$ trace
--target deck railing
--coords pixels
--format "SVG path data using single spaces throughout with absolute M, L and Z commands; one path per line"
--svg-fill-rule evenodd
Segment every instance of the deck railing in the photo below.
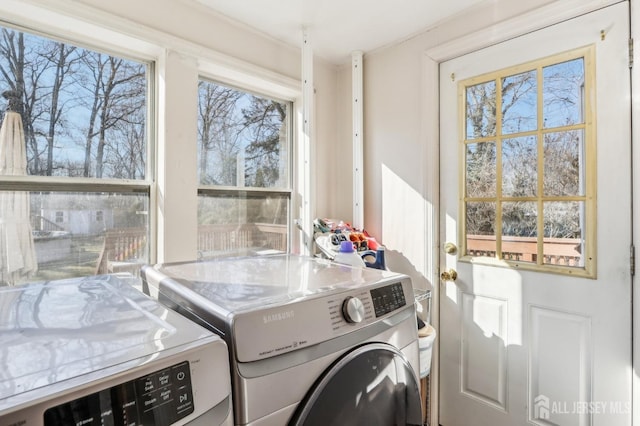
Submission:
M 114 229 L 106 231 L 104 238 L 104 243 L 96 267 L 96 274 L 101 274 L 121 271 L 112 266 L 119 263 L 124 263 L 128 265 L 135 265 L 145 258 L 148 232 L 143 226 L 138 228 L 126 228 Z M 128 271 L 136 268 L 132 266 L 125 269 Z
M 40 215 L 32 215 L 30 218 L 31 222 L 32 230 L 37 231 L 43 231 L 47 232 L 54 231 L 64 231 L 63 227 L 48 219 Z
M 255 223 L 253 224 L 247 224 L 201 225 L 198 229 L 198 250 L 200 254 L 212 253 L 230 251 L 251 248 L 259 248 L 283 251 L 287 251 L 287 225 Z
M 544 238 L 544 255 L 543 264 L 570 266 L 580 266 L 582 256 L 580 252 L 581 248 L 581 240 L 569 238 Z M 502 239 L 502 258 L 506 260 L 536 263 L 538 258 L 538 253 L 537 238 L 533 237 L 516 237 L 504 236 Z M 467 254 L 472 256 L 489 257 L 495 257 L 496 253 L 496 236 L 467 235 Z
M 201 257 L 244 249 L 271 249 L 286 252 L 287 248 L 287 225 L 256 223 L 255 224 L 209 225 L 201 225 L 198 229 L 198 251 Z M 146 252 L 147 228 L 124 228 L 110 230 L 105 233 L 104 242 L 96 267 L 96 274 L 101 274 L 126 270 L 135 269 L 135 265 L 140 263 Z

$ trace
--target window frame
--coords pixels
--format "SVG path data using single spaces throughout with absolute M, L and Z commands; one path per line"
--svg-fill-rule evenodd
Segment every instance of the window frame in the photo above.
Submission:
M 19 32 L 23 32 L 33 36 L 70 44 L 76 47 L 126 60 L 138 62 L 146 67 L 146 116 L 145 131 L 146 135 L 145 152 L 145 179 L 128 179 L 31 175 L 19 176 L 0 176 L 0 191 L 13 192 L 17 191 L 59 193 L 75 193 L 96 194 L 100 193 L 117 194 L 143 194 L 147 196 L 149 209 L 148 213 L 148 261 L 154 263 L 156 258 L 156 219 L 155 214 L 156 196 L 155 185 L 156 181 L 157 107 L 158 100 L 157 83 L 157 56 L 152 53 L 153 49 L 147 44 L 139 51 L 130 50 L 125 47 L 119 48 L 114 44 L 90 38 L 82 39 L 65 28 L 42 25 L 35 21 L 27 25 L 0 19 L 0 26 Z M 137 47 L 142 47 L 144 43 L 134 43 Z
M 458 260 L 463 262 L 591 278 L 596 278 L 597 216 L 596 120 L 595 101 L 595 46 L 591 45 L 466 79 L 458 82 L 459 132 L 459 168 L 460 172 L 459 195 L 459 217 L 458 224 L 459 246 Z M 580 58 L 584 59 L 584 120 L 583 124 L 547 128 L 543 127 L 542 78 L 542 68 Z M 575 129 L 584 129 L 584 196 L 545 196 L 543 191 L 544 159 L 542 152 L 545 134 Z M 583 257 L 584 266 L 567 266 L 544 263 L 544 230 L 543 203 L 550 201 L 577 201 L 584 202 L 585 225 L 586 231 L 582 237 L 584 250 Z M 537 136 L 537 195 L 529 197 L 503 197 L 501 192 L 502 184 L 502 155 L 501 142 L 506 139 L 517 137 L 522 134 L 532 134 Z M 502 135 L 501 128 L 502 118 L 500 89 L 503 78 L 520 74 L 532 70 L 537 70 L 537 128 L 532 131 Z M 535 201 L 538 209 L 536 242 L 537 246 L 536 261 L 532 262 L 504 259 L 502 255 L 502 202 Z M 477 198 L 467 196 L 466 148 L 468 143 L 477 143 L 486 140 L 494 140 L 496 145 L 496 196 L 492 198 Z M 467 139 L 466 88 L 490 81 L 496 81 L 496 133 L 490 137 Z M 496 252 L 495 257 L 475 256 L 468 254 L 466 225 L 467 202 L 479 201 L 496 202 L 495 233 Z
M 288 125 L 288 159 L 287 170 L 288 176 L 286 188 L 243 187 L 223 185 L 202 185 L 198 175 L 197 196 L 213 197 L 226 196 L 239 199 L 266 199 L 270 197 L 279 198 L 286 197 L 288 201 L 287 238 L 286 237 L 287 252 L 292 252 L 292 241 L 293 223 L 292 219 L 294 208 L 294 176 L 297 153 L 295 139 L 295 128 L 296 122 L 294 117 L 296 109 L 296 100 L 285 94 L 281 95 L 275 94 L 266 87 L 264 91 L 241 81 L 232 81 L 219 76 L 215 77 L 201 72 L 198 76 L 198 82 L 205 81 L 249 94 L 280 102 L 285 102 L 289 104 Z

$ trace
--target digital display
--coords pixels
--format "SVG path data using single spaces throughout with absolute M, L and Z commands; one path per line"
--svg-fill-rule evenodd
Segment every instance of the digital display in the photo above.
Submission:
M 372 299 L 376 317 L 379 317 L 406 305 L 406 301 L 401 283 L 395 283 L 390 285 L 373 289 L 370 292 Z
M 60 426 L 65 425 L 82 426 L 86 425 L 113 426 L 117 425 L 132 426 L 145 425 L 168 426 L 192 413 L 194 409 L 189 363 L 186 361 L 138 378 L 48 409 L 44 412 L 44 426 Z

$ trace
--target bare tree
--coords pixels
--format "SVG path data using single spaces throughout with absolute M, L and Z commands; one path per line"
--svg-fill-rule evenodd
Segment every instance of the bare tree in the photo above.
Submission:
M 146 84 L 144 67 L 109 55 L 107 62 L 107 67 L 102 81 L 96 81 L 103 104 L 98 118 L 99 126 L 97 130 L 98 142 L 96 153 L 96 177 L 102 179 L 105 159 L 105 147 L 108 143 L 107 137 L 108 131 L 121 122 L 128 122 L 138 109 L 144 107 L 145 94 L 144 89 Z M 130 102 L 135 98 L 140 102 Z
M 95 135 L 96 120 L 99 112 L 103 106 L 103 99 L 100 95 L 100 89 L 106 64 L 106 56 L 96 52 L 88 52 L 83 59 L 84 65 L 83 69 L 91 76 L 86 85 L 80 85 L 90 91 L 89 102 L 87 106 L 89 107 L 89 115 L 88 124 L 84 140 L 84 155 L 83 176 L 87 177 L 91 176 L 91 165 L 93 142 Z
M 140 109 L 131 115 L 129 120 L 120 122 L 111 130 L 110 144 L 106 146 L 105 169 L 109 168 L 109 176 L 116 178 L 129 179 L 139 179 L 145 177 L 146 169 L 146 154 L 145 121 L 146 116 L 144 109 Z
M 77 56 L 74 59 L 76 48 L 59 42 L 50 42 L 50 50 L 46 51 L 43 55 L 52 65 L 54 71 L 54 75 L 50 95 L 48 127 L 46 135 L 47 149 L 46 175 L 50 176 L 53 175 L 54 154 L 54 141 L 58 132 L 57 129 L 61 122 L 64 110 L 64 102 L 61 98 L 61 92 L 66 79 L 74 70 L 75 65 L 78 61 Z
M 246 147 L 247 161 L 247 180 L 248 186 L 261 187 L 273 187 L 281 176 L 280 157 L 282 144 L 287 141 L 286 128 L 287 109 L 286 104 L 273 100 L 253 96 L 249 107 L 243 110 L 245 125 L 249 130 L 251 135 L 250 144 Z
M 211 82 L 199 81 L 199 104 L 198 129 L 200 148 L 199 166 L 201 183 L 206 184 L 231 185 L 236 184 L 236 178 L 237 158 L 241 148 L 241 141 L 240 137 L 244 126 L 237 112 L 237 104 L 244 98 L 244 94 L 238 90 L 229 88 Z

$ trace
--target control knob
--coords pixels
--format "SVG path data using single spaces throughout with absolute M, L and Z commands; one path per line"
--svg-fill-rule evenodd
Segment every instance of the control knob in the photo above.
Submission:
M 361 322 L 364 318 L 364 306 L 361 300 L 356 297 L 351 296 L 346 298 L 343 302 L 342 307 L 342 312 L 344 317 L 347 322 L 352 323 L 357 323 Z

